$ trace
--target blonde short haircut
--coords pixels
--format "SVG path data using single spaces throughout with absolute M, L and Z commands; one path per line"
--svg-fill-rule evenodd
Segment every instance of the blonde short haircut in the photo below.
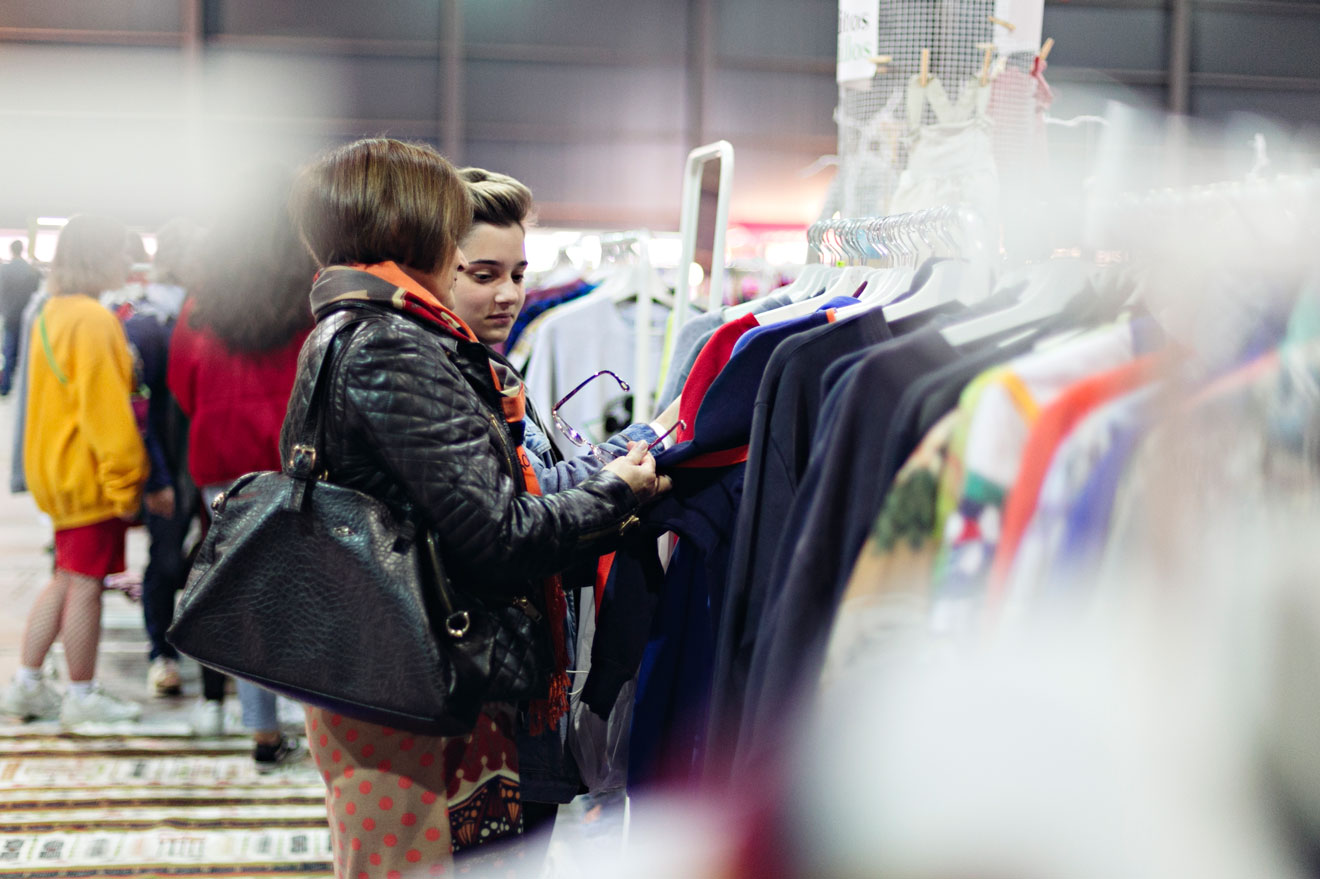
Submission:
M 71 218 L 61 231 L 52 262 L 48 286 L 52 295 L 82 295 L 97 296 L 106 291 L 120 288 L 124 283 L 127 275 L 127 229 L 120 221 L 106 217 L 90 215 L 78 215 Z
M 460 169 L 458 174 L 466 184 L 473 207 L 473 223 L 483 223 L 498 227 L 523 226 L 531 212 L 533 204 L 533 194 L 527 186 L 510 176 L 473 167 Z

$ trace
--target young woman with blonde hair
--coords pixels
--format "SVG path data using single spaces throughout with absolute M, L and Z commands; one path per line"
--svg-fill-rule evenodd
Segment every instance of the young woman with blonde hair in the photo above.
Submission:
M 26 718 L 58 715 L 64 724 L 134 720 L 141 708 L 103 692 L 94 680 L 100 636 L 103 579 L 125 569 L 125 539 L 128 523 L 137 519 L 149 462 L 130 401 L 135 381 L 132 357 L 120 321 L 96 299 L 102 292 L 123 286 L 130 267 L 126 254 L 127 229 L 115 219 L 82 215 L 71 218 L 60 234 L 48 283 L 50 297 L 42 306 L 27 344 L 27 407 L 23 440 L 26 483 L 40 509 L 52 518 L 55 531 L 55 572 L 30 609 L 23 634 L 19 670 L 2 703 L 6 712 Z M 41 677 L 42 664 L 57 635 L 64 642 L 69 682 L 63 700 Z

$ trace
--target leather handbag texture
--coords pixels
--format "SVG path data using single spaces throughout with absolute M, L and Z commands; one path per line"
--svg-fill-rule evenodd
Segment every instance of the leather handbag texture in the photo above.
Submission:
M 457 735 L 471 731 L 482 703 L 544 696 L 552 663 L 548 629 L 531 601 L 483 602 L 451 588 L 434 535 L 372 496 L 327 480 L 317 462 L 316 443 L 321 435 L 320 412 L 337 339 L 327 346 L 298 442 L 284 472 L 258 472 L 239 478 L 213 505 L 213 522 L 198 552 L 167 639 L 183 653 L 206 665 L 300 701 L 368 722 L 429 735 Z

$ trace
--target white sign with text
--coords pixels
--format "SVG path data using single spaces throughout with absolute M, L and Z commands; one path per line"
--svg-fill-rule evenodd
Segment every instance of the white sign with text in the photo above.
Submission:
M 841 83 L 863 80 L 869 81 L 875 74 L 875 65 L 871 59 L 878 54 L 879 0 L 839 0 L 837 76 L 837 81 Z

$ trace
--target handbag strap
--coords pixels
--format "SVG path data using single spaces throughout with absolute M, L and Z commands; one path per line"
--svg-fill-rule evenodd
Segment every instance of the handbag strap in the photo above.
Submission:
M 322 327 L 337 319 L 338 323 L 327 331 L 332 333 L 317 369 L 310 398 L 299 430 L 292 446 L 290 459 L 286 464 L 286 473 L 295 479 L 303 481 L 311 480 L 325 470 L 318 451 L 323 437 L 323 414 L 332 370 L 331 366 L 338 352 L 337 343 L 342 332 L 348 328 L 367 319 L 365 316 L 348 316 L 346 308 L 323 318 Z

